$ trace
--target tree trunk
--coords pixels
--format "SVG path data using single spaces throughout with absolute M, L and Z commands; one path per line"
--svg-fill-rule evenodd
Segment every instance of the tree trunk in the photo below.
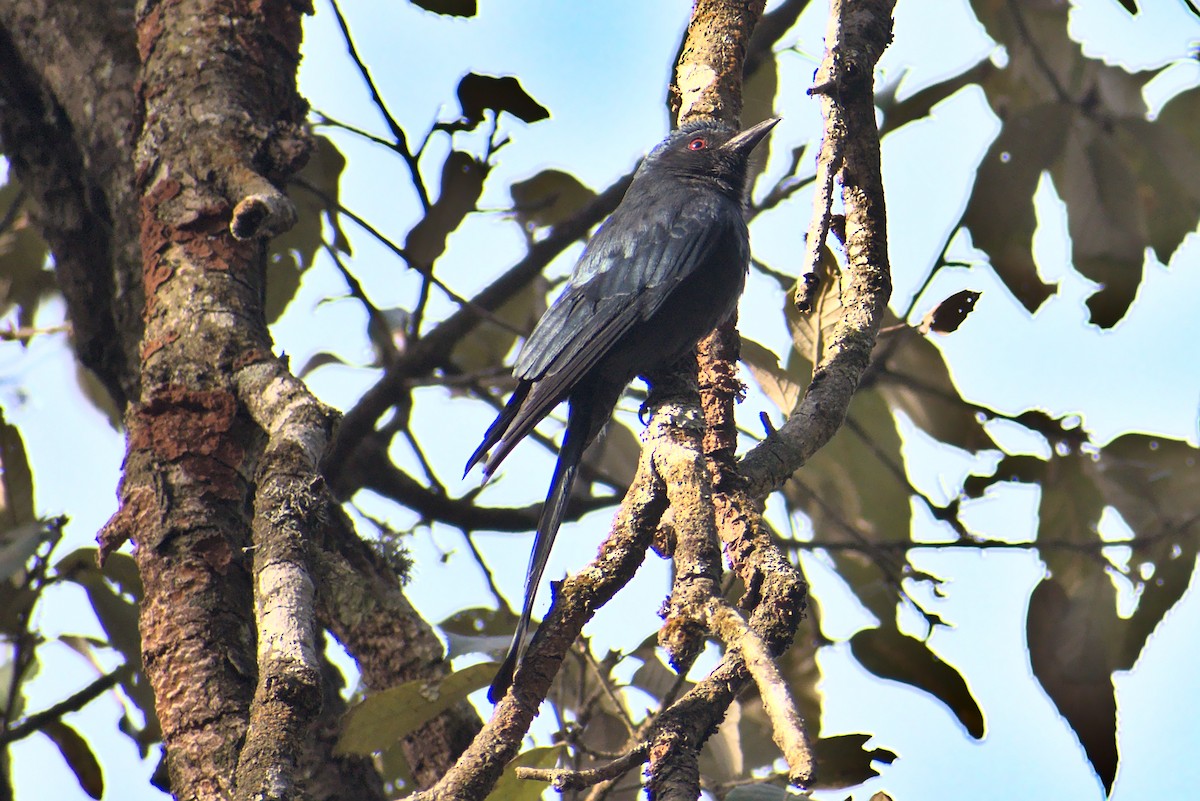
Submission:
M 0 136 L 16 177 L 31 198 L 37 224 L 51 247 L 80 358 L 123 410 L 128 443 L 117 512 L 100 534 L 101 557 L 130 540 L 144 585 L 141 625 L 143 667 L 154 691 L 169 767 L 170 792 L 177 798 L 383 797 L 382 783 L 369 761 L 332 755 L 342 705 L 324 658 L 320 629 L 329 626 L 358 660 L 368 686 L 381 689 L 406 680 L 446 674 L 438 640 L 399 592 L 397 578 L 355 535 L 322 481 L 318 467 L 336 418 L 274 357 L 263 311 L 268 240 L 294 223 L 295 211 L 282 189 L 308 157 L 307 107 L 295 89 L 304 2 L 219 0 L 146 3 L 0 0 Z M 419 784 L 440 777 L 479 725 L 470 710 L 456 707 L 405 741 L 405 755 Z M 346 598 L 347 585 L 366 589 L 354 599 Z M 320 583 L 339 578 L 337 591 Z

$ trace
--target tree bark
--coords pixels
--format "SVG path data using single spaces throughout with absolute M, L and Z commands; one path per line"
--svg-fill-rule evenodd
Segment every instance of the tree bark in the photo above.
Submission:
M 123 409 L 128 445 L 118 511 L 100 535 L 101 556 L 132 540 L 145 590 L 141 614 L 143 667 L 155 691 L 174 796 L 181 798 L 384 797 L 379 776 L 368 760 L 333 756 L 342 701 L 330 687 L 315 619 L 339 629 L 374 688 L 449 672 L 433 631 L 410 610 L 393 575 L 354 534 L 320 477 L 318 466 L 336 419 L 273 356 L 263 313 L 267 239 L 292 223 L 295 213 L 282 188 L 307 157 L 306 107 L 294 85 L 305 2 L 199 0 L 165 3 L 90 2 L 0 1 L 0 138 L 53 255 L 79 357 Z M 468 708 L 442 714 L 405 742 L 405 755 L 421 785 L 443 774 L 479 725 Z M 319 585 L 331 560 L 348 571 L 340 577 L 377 590 L 386 603 L 356 609 Z

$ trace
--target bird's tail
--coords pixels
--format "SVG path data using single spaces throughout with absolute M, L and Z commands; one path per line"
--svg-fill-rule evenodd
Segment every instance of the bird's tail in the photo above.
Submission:
M 538 523 L 526 579 L 524 605 L 508 653 L 489 690 L 488 699 L 495 703 L 504 695 L 511 683 L 514 673 L 524 654 L 526 647 L 526 637 L 536 593 L 541 581 L 555 537 L 561 525 L 580 461 L 591 436 L 594 423 L 591 410 L 573 402 L 569 412 L 568 423 L 551 484 Z
M 522 381 L 509 399 L 504 408 L 486 432 L 482 442 L 470 457 L 464 470 L 464 478 L 473 466 L 488 457 L 489 450 L 503 439 L 521 411 L 532 384 Z M 503 457 L 487 459 L 488 465 L 485 475 L 490 473 Z M 505 456 L 521 437 L 513 437 L 511 443 L 504 450 Z

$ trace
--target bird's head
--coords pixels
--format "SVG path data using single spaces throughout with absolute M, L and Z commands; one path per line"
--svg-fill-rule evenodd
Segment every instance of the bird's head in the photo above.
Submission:
M 781 118 L 768 119 L 740 132 L 724 123 L 712 121 L 698 121 L 687 123 L 676 130 L 649 154 L 642 168 L 651 171 L 663 171 L 682 178 L 716 184 L 739 200 L 745 197 L 750 153 Z

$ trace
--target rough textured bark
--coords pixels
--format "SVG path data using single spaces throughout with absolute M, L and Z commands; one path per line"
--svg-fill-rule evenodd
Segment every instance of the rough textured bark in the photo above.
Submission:
M 138 209 L 133 176 L 132 152 L 140 124 L 140 106 L 133 90 L 138 68 L 132 23 L 134 1 L 61 3 L 50 0 L 5 0 L 0 3 L 0 139 L 14 172 L 33 200 L 34 221 L 54 253 L 56 278 L 67 305 L 77 356 L 98 377 L 120 407 L 138 394 L 137 348 L 142 328 L 140 254 L 137 243 Z
M 313 622 L 319 604 L 332 597 L 315 588 L 313 563 L 355 552 L 355 582 L 377 581 L 384 572 L 341 517 L 317 472 L 334 420 L 272 355 L 262 310 L 266 238 L 289 225 L 294 212 L 280 188 L 306 157 L 305 108 L 294 89 L 303 2 L 214 0 L 156 3 L 108 2 L 0 2 L 0 128 L 5 154 L 34 205 L 35 220 L 52 249 L 79 356 L 126 411 L 127 453 L 119 510 L 100 537 L 103 553 L 132 538 L 146 591 L 142 612 L 143 660 L 157 697 L 175 796 L 186 798 L 292 795 L 298 781 L 315 797 L 383 797 L 379 777 L 366 760 L 332 757 L 339 700 L 331 708 Z M 354 654 L 375 688 L 448 672 L 437 639 L 406 603 L 391 573 L 387 605 L 321 611 L 322 620 L 354 619 L 387 646 Z M 427 784 L 444 772 L 479 724 L 469 708 L 449 711 L 410 738 L 406 754 L 419 780 Z M 421 659 L 392 659 L 407 648 Z
M 846 251 L 850 269 L 842 281 L 842 314 L 814 372 L 813 379 L 803 399 L 782 427 L 744 456 L 739 467 L 749 481 L 748 491 L 760 498 L 779 488 L 812 454 L 832 437 L 844 420 L 847 407 L 868 364 L 891 290 L 890 267 L 887 256 L 886 219 L 873 95 L 873 72 L 875 63 L 891 39 L 891 14 L 895 0 L 840 0 L 831 7 L 826 56 L 816 76 L 813 94 L 820 96 L 826 127 L 817 172 L 831 169 L 840 176 L 846 210 Z M 818 219 L 809 235 L 816 236 Z
M 101 537 L 105 551 L 131 538 L 145 587 L 141 623 L 144 666 L 154 690 L 168 758 L 172 793 L 180 798 L 229 798 L 237 793 L 238 769 L 258 677 L 251 560 L 256 476 L 266 438 L 240 401 L 234 379 L 237 370 L 272 358 L 261 305 L 265 286 L 265 242 L 236 240 L 230 231 L 235 207 L 271 178 L 282 180 L 301 165 L 307 146 L 300 128 L 305 110 L 295 92 L 301 10 L 283 2 L 253 9 L 234 2 L 185 2 L 168 5 L 144 3 L 136 21 L 145 121 L 134 159 L 142 212 L 140 240 L 145 304 L 140 397 L 127 415 L 128 440 L 120 509 Z M 251 756 L 261 751 L 253 740 L 247 746 Z

